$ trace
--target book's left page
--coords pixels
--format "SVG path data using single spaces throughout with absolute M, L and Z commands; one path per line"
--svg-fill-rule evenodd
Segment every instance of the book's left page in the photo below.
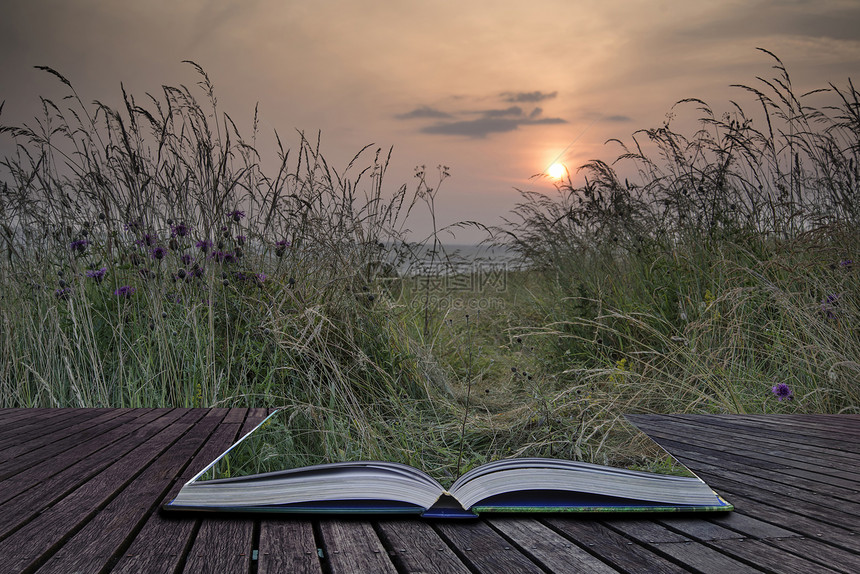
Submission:
M 309 425 L 293 412 L 283 409 L 274 412 L 186 483 L 176 498 L 164 507 L 169 510 L 194 510 L 353 513 L 421 513 L 441 496 L 442 487 L 422 471 L 395 461 L 350 460 L 345 448 L 329 430 Z

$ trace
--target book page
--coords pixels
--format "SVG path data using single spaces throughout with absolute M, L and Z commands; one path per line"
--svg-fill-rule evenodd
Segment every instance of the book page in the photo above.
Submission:
M 196 482 L 256 475 L 323 464 L 362 461 L 385 461 L 410 466 L 424 472 L 447 488 L 461 475 L 494 461 L 534 457 L 581 461 L 613 467 L 662 474 L 693 477 L 692 473 L 637 428 L 625 420 L 619 421 L 611 434 L 604 436 L 600 448 L 585 452 L 594 455 L 589 457 L 578 456 L 574 448 L 583 448 L 573 443 L 557 445 L 540 443 L 517 445 L 504 441 L 464 441 L 461 446 L 457 436 L 444 437 L 432 432 L 432 426 L 404 422 L 373 429 L 363 429 L 346 417 L 339 417 L 329 412 L 285 408 L 275 412 L 194 478 Z M 477 429 L 466 427 L 473 440 Z

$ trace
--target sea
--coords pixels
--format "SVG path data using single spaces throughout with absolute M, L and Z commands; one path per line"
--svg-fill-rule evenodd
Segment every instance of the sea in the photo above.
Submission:
M 402 275 L 455 275 L 518 270 L 525 268 L 517 253 L 502 246 L 496 246 L 461 244 L 438 244 L 435 249 L 430 245 L 410 246 L 411 257 L 397 262 L 398 271 Z

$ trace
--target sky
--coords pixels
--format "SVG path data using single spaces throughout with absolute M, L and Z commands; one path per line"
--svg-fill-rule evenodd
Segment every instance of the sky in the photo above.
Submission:
M 220 109 L 230 115 L 244 133 L 250 134 L 255 104 L 259 104 L 262 134 L 278 133 L 289 148 L 298 145 L 297 129 L 315 137 L 320 131 L 324 157 L 341 170 L 365 144 L 394 149 L 386 184 L 392 191 L 404 184 L 415 186 L 414 167 L 426 165 L 432 182 L 438 164 L 448 166 L 451 176 L 438 188 L 437 215 L 441 225 L 469 219 L 497 225 L 519 201 L 519 189 L 553 193 L 550 178 L 538 177 L 554 161 L 561 161 L 577 179 L 576 168 L 591 159 L 613 160 L 621 151 L 609 138 L 627 141 L 636 130 L 660 126 L 676 101 L 690 97 L 702 98 L 716 109 L 728 111 L 732 98 L 742 104 L 751 100 L 731 84 L 755 84 L 756 76 L 771 77 L 773 61 L 756 47 L 774 52 L 786 64 L 798 93 L 860 78 L 860 0 L 274 0 L 0 0 L 0 101 L 6 100 L 0 123 L 20 125 L 38 112 L 39 96 L 56 97 L 65 93 L 57 80 L 33 66 L 51 66 L 69 79 L 84 100 L 121 104 L 120 84 L 139 101 L 165 84 L 193 86 L 198 78 L 184 59 L 201 64 L 215 85 Z M 472 243 L 485 237 L 477 231 L 460 231 L 447 242 Z M 422 214 L 410 224 L 417 238 L 430 230 L 428 216 Z M 261 138 L 261 154 L 267 156 L 265 139 Z

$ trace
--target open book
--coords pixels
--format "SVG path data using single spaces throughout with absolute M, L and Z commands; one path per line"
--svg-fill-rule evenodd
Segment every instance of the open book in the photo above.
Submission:
M 480 513 L 497 512 L 638 512 L 727 511 L 733 508 L 701 480 L 671 457 L 670 475 L 550 458 L 518 458 L 493 461 L 466 472 L 446 489 L 440 482 L 421 470 L 396 462 L 370 461 L 337 462 L 292 468 L 278 468 L 277 449 L 290 439 L 289 431 L 277 422 L 285 411 L 276 411 L 182 487 L 176 498 L 163 507 L 167 510 L 356 514 L 378 513 L 393 514 L 418 514 L 428 517 L 473 517 Z

